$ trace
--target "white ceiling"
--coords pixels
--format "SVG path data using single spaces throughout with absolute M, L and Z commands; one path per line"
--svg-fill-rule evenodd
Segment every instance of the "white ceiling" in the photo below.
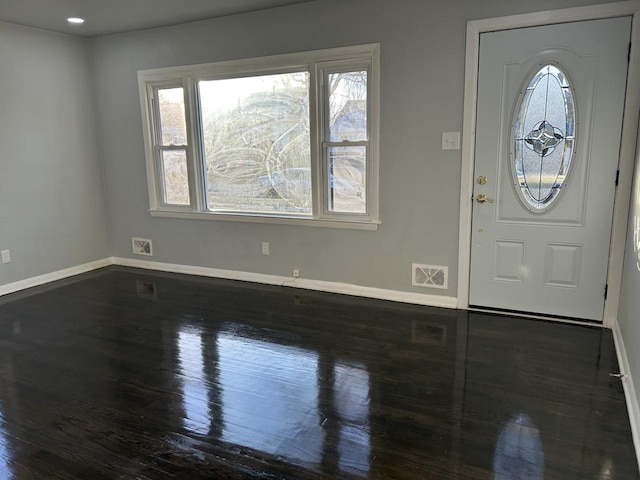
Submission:
M 0 21 L 7 22 L 87 37 L 137 30 L 241 13 L 306 2 L 314 0 L 0 0 Z M 82 17 L 87 21 L 81 25 L 71 25 L 65 20 L 69 17 Z

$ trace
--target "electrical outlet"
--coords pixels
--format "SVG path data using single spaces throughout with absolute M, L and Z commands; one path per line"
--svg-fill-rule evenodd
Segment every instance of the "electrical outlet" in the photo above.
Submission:
M 442 132 L 442 150 L 460 150 L 460 132 Z
M 2 263 L 4 264 L 12 262 L 11 261 L 11 259 L 10 250 L 2 250 L 0 253 Z
M 293 271 L 293 278 L 299 278 L 300 276 L 300 270 L 298 268 L 294 268 Z
M 262 255 L 268 255 L 270 254 L 269 247 L 269 243 L 267 242 L 262 242 Z

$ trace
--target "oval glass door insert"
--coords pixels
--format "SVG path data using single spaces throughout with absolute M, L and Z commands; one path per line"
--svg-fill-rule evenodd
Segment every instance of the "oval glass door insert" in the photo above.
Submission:
M 571 86 L 564 71 L 557 64 L 547 64 L 537 71 L 530 80 L 515 112 L 514 133 L 514 150 L 512 169 L 518 195 L 526 208 L 533 212 L 540 213 L 548 210 L 565 186 L 570 170 L 574 150 L 575 134 L 575 103 Z

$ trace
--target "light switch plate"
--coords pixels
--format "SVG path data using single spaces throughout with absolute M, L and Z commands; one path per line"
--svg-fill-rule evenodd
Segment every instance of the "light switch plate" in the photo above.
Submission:
M 460 150 L 460 132 L 442 132 L 442 150 Z

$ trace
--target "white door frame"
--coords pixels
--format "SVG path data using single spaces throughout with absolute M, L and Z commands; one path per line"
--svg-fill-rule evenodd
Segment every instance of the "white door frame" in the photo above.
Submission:
M 604 308 L 604 327 L 612 328 L 617 317 L 621 287 L 625 244 L 638 130 L 638 118 L 640 111 L 640 89 L 632 87 L 640 84 L 640 0 L 563 9 L 511 16 L 470 21 L 467 25 L 462 153 L 459 237 L 458 280 L 457 307 L 466 310 L 469 306 L 471 244 L 472 198 L 474 185 L 475 143 L 479 50 L 481 33 L 495 31 L 579 21 L 628 16 L 632 16 L 631 47 L 624 111 L 619 166 L 619 182 L 615 197 L 607 279 L 608 293 Z

